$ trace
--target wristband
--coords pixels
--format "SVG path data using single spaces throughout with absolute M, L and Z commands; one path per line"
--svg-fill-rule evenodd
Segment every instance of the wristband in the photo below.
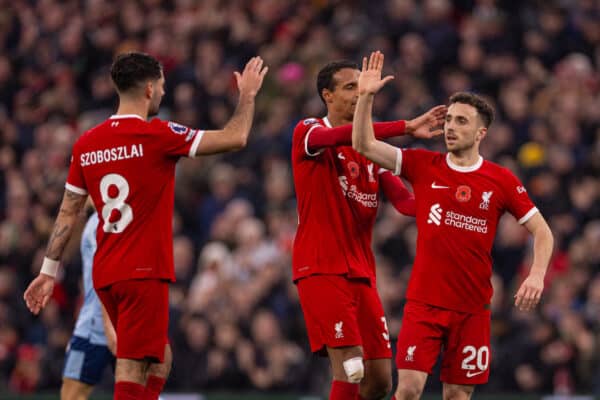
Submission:
M 60 261 L 56 260 L 53 260 L 47 257 L 44 257 L 43 263 L 41 268 L 40 273 L 43 273 L 52 277 L 56 277 Z

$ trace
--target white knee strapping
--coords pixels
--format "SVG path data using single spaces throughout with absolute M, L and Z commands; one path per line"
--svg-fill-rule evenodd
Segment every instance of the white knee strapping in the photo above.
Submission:
M 359 383 L 362 379 L 364 375 L 364 368 L 363 361 L 362 357 L 354 357 L 343 362 L 343 367 L 349 382 L 352 383 Z

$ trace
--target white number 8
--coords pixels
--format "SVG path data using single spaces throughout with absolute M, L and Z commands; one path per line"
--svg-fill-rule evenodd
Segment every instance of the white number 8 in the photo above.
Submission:
M 103 177 L 100 182 L 100 191 L 103 203 L 105 204 L 102 210 L 102 216 L 104 221 L 103 230 L 107 233 L 121 233 L 133 221 L 133 213 L 132 209 L 125 201 L 129 193 L 129 185 L 126 179 L 122 176 L 118 174 L 108 174 Z M 113 184 L 118 190 L 115 197 L 111 197 L 109 190 Z M 119 212 L 119 219 L 110 221 L 114 209 Z

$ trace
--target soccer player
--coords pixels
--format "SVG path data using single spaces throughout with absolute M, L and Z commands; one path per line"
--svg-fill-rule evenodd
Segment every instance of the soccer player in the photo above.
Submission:
M 61 389 L 61 400 L 81 400 L 89 398 L 94 386 L 100 381 L 106 366 L 114 363 L 114 356 L 116 341 L 116 334 L 113 327 L 100 302 L 93 287 L 92 276 L 93 259 L 96 249 L 96 232 L 98 224 L 98 215 L 94 212 L 89 218 L 83 230 L 80 247 L 82 259 L 84 295 L 84 303 L 80 310 L 73 334 L 68 346 L 63 373 L 63 381 Z
M 352 121 L 357 97 L 357 82 L 359 70 L 357 63 L 342 61 L 328 64 L 318 73 L 317 90 L 327 109 L 327 117 L 300 120 L 293 133 L 292 164 L 298 205 L 299 223 L 293 249 L 293 278 L 297 285 L 312 352 L 328 354 L 333 374 L 330 399 L 381 399 L 391 390 L 391 353 L 387 327 L 382 306 L 375 285 L 375 262 L 371 247 L 372 231 L 380 199 L 379 192 L 380 187 L 395 207 L 405 214 L 414 215 L 414 199 L 404 186 L 401 180 L 358 154 L 351 146 Z M 406 133 L 425 138 L 440 134 L 446 107 L 440 106 L 413 120 L 378 123 L 373 126 L 380 138 Z
M 365 60 L 358 82 L 359 96 L 353 127 L 353 146 L 366 157 L 412 182 L 416 198 L 417 250 L 407 292 L 402 326 L 397 343 L 398 388 L 395 394 L 395 400 L 419 398 L 442 348 L 441 376 L 444 399 L 469 399 L 476 384 L 486 383 L 489 375 L 490 351 L 491 250 L 499 218 L 508 210 L 533 236 L 534 252 L 531 270 L 515 295 L 515 305 L 521 310 L 531 310 L 539 303 L 544 284 L 544 278 L 553 247 L 553 237 L 548 225 L 529 198 L 521 182 L 507 169 L 483 159 L 479 153 L 479 145 L 486 135 L 495 113 L 492 108 L 482 97 L 469 93 L 457 93 L 451 96 L 444 125 L 447 154 L 422 150 L 400 149 L 378 140 L 373 134 L 371 112 L 374 95 L 392 76 L 381 79 L 384 54 L 375 51 Z
M 115 381 L 115 399 L 156 399 L 163 387 L 170 370 L 172 355 L 167 336 L 168 320 L 168 282 L 174 280 L 172 237 L 172 219 L 174 196 L 174 176 L 176 163 L 180 157 L 210 154 L 239 149 L 245 146 L 253 120 L 255 99 L 267 70 L 261 58 L 255 56 L 246 65 L 242 73 L 235 72 L 239 95 L 238 105 L 232 117 L 222 130 L 206 131 L 193 129 L 171 122 L 146 118 L 157 114 L 164 91 L 164 76 L 160 62 L 144 53 L 127 53 L 117 57 L 111 68 L 111 76 L 120 98 L 117 113 L 104 122 L 84 133 L 75 143 L 64 195 L 39 275 L 29 286 L 24 295 L 27 306 L 36 315 L 50 299 L 59 262 L 78 215 L 89 192 L 98 213 L 97 250 L 94 258 L 93 279 L 95 289 L 116 330 L 117 338 Z

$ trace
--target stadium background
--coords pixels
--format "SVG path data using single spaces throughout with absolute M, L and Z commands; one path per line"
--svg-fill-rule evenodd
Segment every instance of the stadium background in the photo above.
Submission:
M 168 80 L 160 117 L 207 129 L 222 127 L 235 106 L 236 94 L 232 73 L 254 54 L 260 54 L 271 68 L 257 103 L 257 117 L 248 147 L 239 153 L 181 161 L 177 171 L 174 253 L 178 281 L 171 289 L 171 336 L 176 360 L 167 387 L 168 392 L 232 392 L 238 395 L 280 393 L 320 396 L 327 392 L 327 363 L 309 354 L 296 292 L 290 280 L 290 251 L 297 219 L 289 159 L 292 129 L 300 118 L 325 115 L 315 87 L 316 71 L 328 61 L 343 58 L 355 60 L 377 48 L 386 54 L 386 71 L 397 77 L 376 99 L 374 114 L 380 120 L 412 118 L 459 90 L 473 90 L 489 96 L 498 110 L 498 118 L 481 147 L 485 157 L 510 168 L 522 178 L 556 236 L 556 248 L 548 274 L 543 301 L 536 313 L 522 314 L 511 307 L 512 296 L 529 263 L 530 241 L 511 216 L 502 220 L 494 250 L 493 352 L 491 381 L 477 390 L 479 394 L 517 393 L 542 394 L 600 393 L 600 74 L 600 2 L 591 0 L 537 1 L 465 0 L 307 1 L 259 0 L 142 0 L 125 2 L 105 0 L 0 0 L 0 397 L 58 392 L 65 349 L 81 299 L 78 236 L 68 248 L 64 275 L 49 306 L 36 319 L 26 310 L 21 293 L 38 270 L 63 190 L 72 144 L 81 132 L 111 115 L 117 102 L 107 71 L 115 54 L 132 49 L 145 51 L 161 59 Z M 378 259 L 379 287 L 393 337 L 400 327 L 404 293 L 414 253 L 416 225 L 386 204 L 382 207 L 373 240 Z M 425 142 L 401 138 L 396 144 L 443 150 L 442 139 Z M 108 373 L 100 389 L 110 391 L 112 377 Z M 436 377 L 428 383 L 428 391 L 440 390 Z

